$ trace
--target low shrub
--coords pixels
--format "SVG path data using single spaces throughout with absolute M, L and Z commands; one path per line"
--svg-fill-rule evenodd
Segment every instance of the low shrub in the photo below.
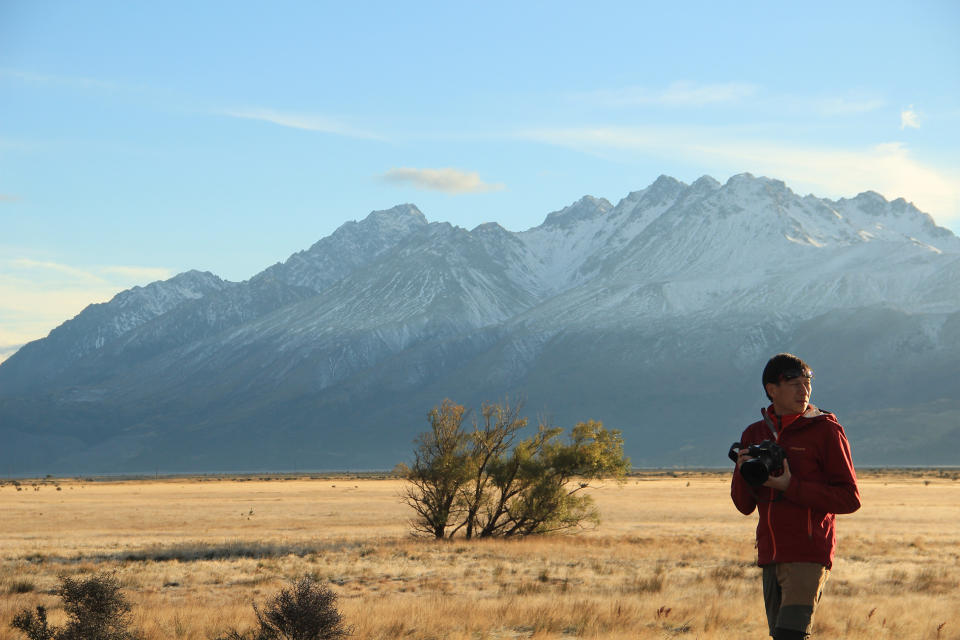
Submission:
M 11 627 L 24 633 L 29 640 L 140 640 L 139 636 L 127 629 L 131 608 L 120 591 L 119 583 L 111 574 L 101 573 L 85 579 L 76 579 L 60 575 L 60 583 L 55 593 L 60 597 L 69 619 L 63 627 L 51 627 L 47 621 L 46 609 L 42 606 L 37 606 L 35 612 L 25 609 L 16 614 L 11 622 Z
M 304 576 L 293 582 L 290 587 L 283 589 L 261 609 L 255 602 L 253 608 L 260 628 L 242 634 L 234 629 L 218 637 L 217 640 L 341 640 L 349 636 L 351 631 L 345 624 L 336 604 L 336 594 L 311 576 Z

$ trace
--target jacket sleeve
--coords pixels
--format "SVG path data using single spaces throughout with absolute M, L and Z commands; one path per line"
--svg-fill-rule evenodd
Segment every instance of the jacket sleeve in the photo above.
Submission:
M 756 509 L 757 503 L 756 495 L 749 485 L 735 467 L 732 477 L 731 486 L 731 496 L 734 504 L 739 511 L 745 515 L 749 515 Z M 741 448 L 745 448 L 742 444 L 743 440 L 741 438 Z
M 826 482 L 822 482 L 800 479 L 795 476 L 791 477 L 790 484 L 785 493 L 785 499 L 826 513 L 843 514 L 853 513 L 858 510 L 861 504 L 849 443 L 841 426 L 833 421 L 829 421 L 834 428 L 829 429 L 824 449 L 824 469 Z

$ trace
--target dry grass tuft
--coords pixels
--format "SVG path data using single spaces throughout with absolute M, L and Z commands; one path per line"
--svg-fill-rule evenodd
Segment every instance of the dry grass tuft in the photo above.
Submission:
M 633 477 L 624 487 L 608 486 L 592 491 L 604 519 L 599 529 L 588 534 L 519 540 L 429 541 L 409 537 L 407 509 L 399 501 L 400 482 L 388 479 L 268 478 L 95 482 L 86 481 L 24 482 L 0 486 L 0 637 L 15 637 L 8 623 L 19 609 L 44 605 L 51 610 L 51 624 L 61 624 L 63 613 L 52 593 L 60 574 L 78 576 L 105 570 L 114 572 L 134 608 L 133 627 L 149 640 L 208 640 L 233 627 L 242 632 L 256 626 L 250 603 L 270 598 L 295 577 L 308 575 L 331 586 L 356 640 L 462 640 L 676 638 L 727 640 L 766 636 L 752 539 L 757 520 L 740 516 L 728 501 L 728 475 L 674 473 Z M 929 474 L 864 474 L 862 511 L 839 519 L 840 550 L 815 627 L 819 636 L 863 640 L 876 637 L 960 640 L 958 567 L 960 536 L 954 525 L 960 490 L 956 477 Z

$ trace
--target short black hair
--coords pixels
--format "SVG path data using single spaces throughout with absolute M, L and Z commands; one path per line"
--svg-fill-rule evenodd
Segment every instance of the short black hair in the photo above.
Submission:
M 779 384 L 781 381 L 798 377 L 804 377 L 813 378 L 813 371 L 801 358 L 789 353 L 781 353 L 772 357 L 767 363 L 763 371 L 762 378 L 762 385 L 766 394 L 766 384 Z M 771 397 L 767 394 L 768 399 Z

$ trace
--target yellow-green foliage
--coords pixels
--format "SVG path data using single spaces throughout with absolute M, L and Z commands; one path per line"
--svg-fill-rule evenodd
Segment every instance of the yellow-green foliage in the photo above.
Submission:
M 465 408 L 447 399 L 428 414 L 430 429 L 417 438 L 412 466 L 404 471 L 408 484 L 402 497 L 415 513 L 411 524 L 415 533 L 441 538 L 508 537 L 550 533 L 594 525 L 600 520 L 592 498 L 584 492 L 591 481 L 606 478 L 621 480 L 629 468 L 629 460 L 624 457 L 622 436 L 617 430 L 607 431 L 599 421 L 581 422 L 574 426 L 568 439 L 564 440 L 562 428 L 540 424 L 531 437 L 520 439 L 528 421 L 520 415 L 519 408 L 507 404 L 484 404 L 471 432 L 464 427 Z

